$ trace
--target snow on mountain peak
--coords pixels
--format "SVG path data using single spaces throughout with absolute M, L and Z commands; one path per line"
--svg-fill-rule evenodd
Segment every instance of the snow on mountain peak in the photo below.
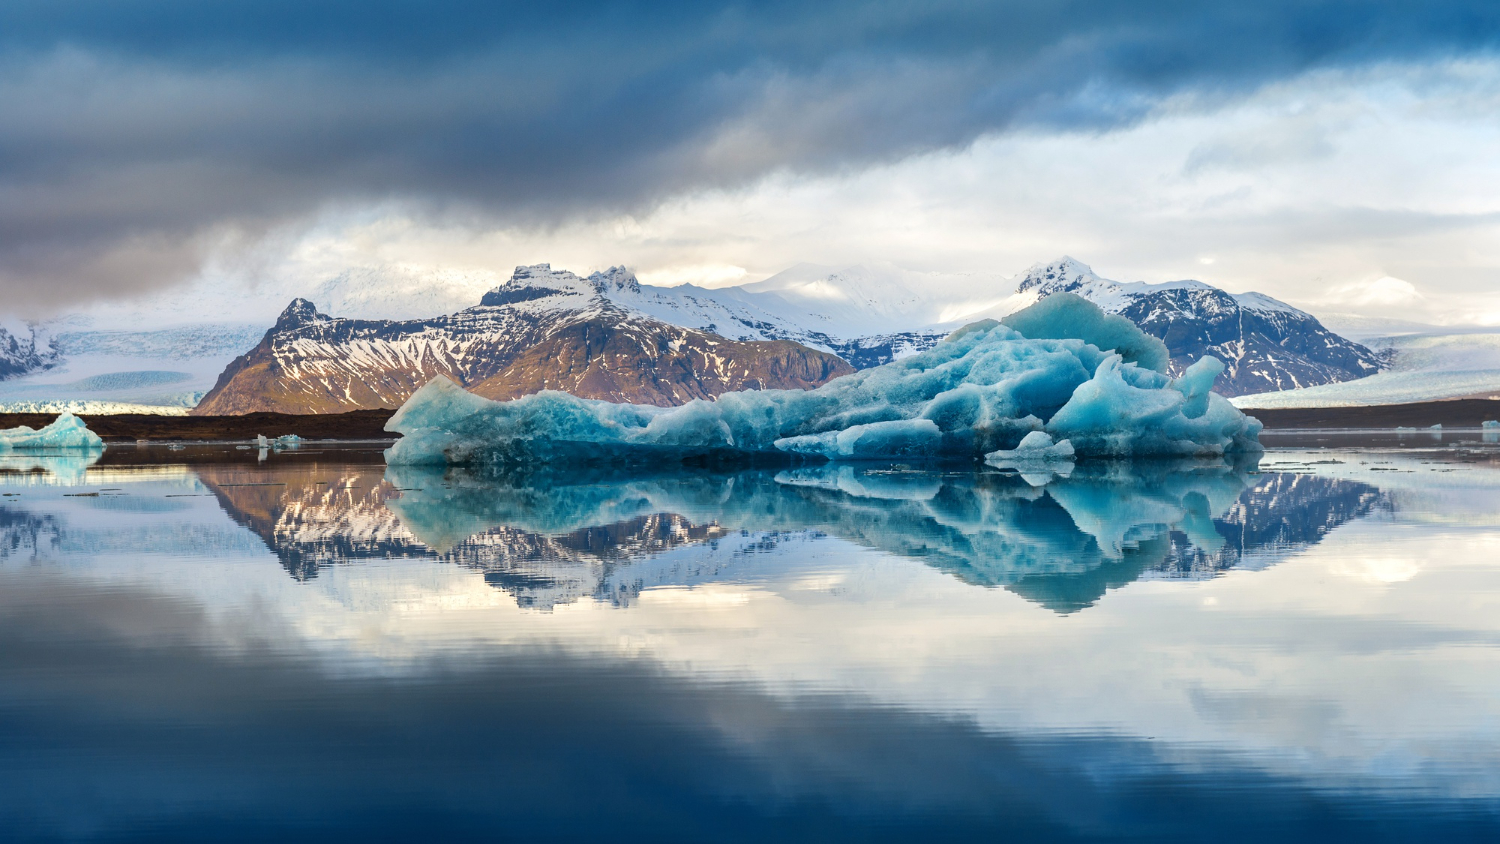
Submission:
M 292 300 L 279 316 L 275 325 L 277 329 L 289 328 L 321 321 L 326 321 L 330 319 L 327 315 L 319 313 L 314 303 L 301 297 Z
M 1074 292 L 1081 287 L 1094 282 L 1104 281 L 1094 273 L 1091 267 L 1070 256 L 1065 255 L 1051 262 L 1036 264 L 1026 271 L 1017 285 L 1017 293 L 1024 293 L 1035 290 L 1044 295 L 1059 292 Z
M 509 280 L 486 293 L 479 304 L 485 308 L 539 300 L 551 300 L 547 304 L 552 305 L 556 302 L 567 302 L 567 307 L 583 307 L 599 297 L 601 290 L 590 280 L 586 280 L 567 270 L 553 270 L 550 263 L 518 266 Z
M 604 271 L 591 273 L 588 280 L 600 294 L 607 296 L 613 293 L 630 293 L 637 294 L 641 293 L 641 285 L 634 274 L 623 266 L 613 266 Z

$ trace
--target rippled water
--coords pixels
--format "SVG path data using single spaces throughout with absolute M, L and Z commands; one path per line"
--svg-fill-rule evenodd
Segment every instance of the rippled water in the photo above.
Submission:
M 9 840 L 942 840 L 1001 834 L 1012 840 L 1495 840 L 1500 827 L 1500 455 L 1494 445 L 1412 441 L 1381 447 L 1275 448 L 1257 464 L 1082 465 L 1067 477 L 878 466 L 688 473 L 496 473 L 385 468 L 378 450 L 315 448 L 266 455 L 229 448 L 113 448 L 100 459 L 0 457 L 0 837 Z

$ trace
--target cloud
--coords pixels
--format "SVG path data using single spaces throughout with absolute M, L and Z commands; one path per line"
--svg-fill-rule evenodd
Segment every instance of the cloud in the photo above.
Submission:
M 1409 282 L 1389 276 L 1334 286 L 1323 299 L 1332 304 L 1339 304 L 1356 308 L 1375 306 L 1381 307 L 1411 305 L 1420 302 L 1426 298 Z
M 270 321 L 293 296 L 309 296 L 333 313 L 396 313 L 430 315 L 470 305 L 519 264 L 545 262 L 582 273 L 625 263 L 648 282 L 713 284 L 755 281 L 803 261 L 831 267 L 887 262 L 920 271 L 971 275 L 978 287 L 993 286 L 1037 261 L 1072 253 L 1113 279 L 1159 281 L 1195 277 L 1235 291 L 1257 290 L 1319 313 L 1357 311 L 1446 323 L 1472 323 L 1500 310 L 1494 282 L 1500 266 L 1500 158 L 1500 121 L 1491 105 L 1500 89 L 1500 62 L 1320 72 L 1277 84 L 1214 110 L 1174 109 L 1112 132 L 1031 129 L 986 137 L 967 147 L 819 175 L 776 173 L 738 189 L 700 189 L 673 196 L 642 212 L 584 216 L 553 224 L 507 224 L 479 215 L 436 215 L 402 201 L 330 207 L 315 217 L 296 218 L 236 254 L 217 252 L 187 298 L 181 289 L 142 304 L 142 316 L 114 303 L 99 317 L 117 320 L 197 319 L 231 310 L 240 318 Z M 1286 124 L 1323 126 L 1331 156 L 1189 168 L 1195 152 L 1227 138 L 1273 136 Z M 1348 298 L 1386 275 L 1411 283 L 1426 298 L 1389 306 Z
M 587 218 L 646 214 L 670 197 L 749 186 L 776 174 L 836 176 L 939 151 L 963 150 L 980 137 L 1011 131 L 1109 131 L 1136 124 L 1165 106 L 1213 108 L 1270 84 L 1320 69 L 1445 60 L 1495 49 L 1500 12 L 1490 3 L 1277 2 L 1260 4 L 970 3 L 701 4 L 389 2 L 378 9 L 354 2 L 131 0 L 53 3 L 20 0 L 0 8 L 0 284 L 11 304 L 39 305 L 161 286 L 203 264 L 205 245 L 249 240 L 333 206 L 400 201 L 427 220 L 479 219 L 492 226 L 556 226 Z

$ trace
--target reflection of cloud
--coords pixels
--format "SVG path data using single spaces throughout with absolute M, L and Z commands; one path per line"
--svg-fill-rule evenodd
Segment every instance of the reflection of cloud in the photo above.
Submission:
M 1407 581 L 1416 576 L 1422 569 L 1420 562 L 1410 558 L 1362 558 L 1340 560 L 1334 570 L 1338 574 L 1370 583 L 1389 584 Z
M 1394 588 L 1350 582 L 1327 588 L 1333 562 L 1391 557 L 1392 529 L 1426 569 L 1455 564 L 1477 579 L 1494 577 L 1496 474 L 1483 466 L 1428 476 L 1376 473 L 1351 461 L 1302 468 L 1368 480 L 1341 487 L 1351 494 L 1319 510 L 1319 476 L 1287 474 L 1234 501 L 1226 545 L 1292 553 L 1272 570 L 1192 584 L 1150 582 L 1110 595 L 1085 613 L 1058 616 L 1002 590 L 976 588 L 913 558 L 828 537 L 759 549 L 746 566 L 708 572 L 709 596 L 664 577 L 668 594 L 647 593 L 626 612 L 584 599 L 551 614 L 525 612 L 471 568 L 426 559 L 341 561 L 307 582 L 289 579 L 253 536 L 229 522 L 216 498 L 181 498 L 207 526 L 237 533 L 247 541 L 211 546 L 195 533 L 149 545 L 114 528 L 124 521 L 183 525 L 185 514 L 112 513 L 106 527 L 92 499 L 29 499 L 19 506 L 58 516 L 61 531 L 120 534 L 114 542 L 72 543 L 65 558 L 0 572 L 0 678 L 14 699 L 44 700 L 61 665 L 85 666 L 84 677 L 115 720 L 102 732 L 81 729 L 78 706 L 41 712 L 58 733 L 155 748 L 148 760 L 120 754 L 121 766 L 64 771 L 69 784 L 105 779 L 98 793 L 127 794 L 177 763 L 192 769 L 178 784 L 190 792 L 214 763 L 158 752 L 163 745 L 191 751 L 178 727 L 215 739 L 216 758 L 271 760 L 291 793 L 318 793 L 320 808 L 362 793 L 400 798 L 382 772 L 413 769 L 412 734 L 434 741 L 445 765 L 433 783 L 495 801 L 492 772 L 578 746 L 577 757 L 599 764 L 588 743 L 603 742 L 607 753 L 681 747 L 712 764 L 703 783 L 750 756 L 795 778 L 778 795 L 810 793 L 841 777 L 861 784 L 890 773 L 850 743 L 868 739 L 928 742 L 892 759 L 951 765 L 924 781 L 953 818 L 952 787 L 995 805 L 997 760 L 1021 736 L 1040 767 L 1005 769 L 1007 776 L 1044 776 L 1036 789 L 1068 804 L 1144 772 L 1202 776 L 1244 766 L 1263 786 L 1269 777 L 1317 783 L 1319 801 L 1373 788 L 1429 788 L 1428 795 L 1500 795 L 1492 757 L 1500 745 L 1492 715 L 1497 625 L 1487 602 L 1454 596 L 1452 579 L 1419 577 Z M 846 508 L 929 507 L 962 535 L 985 522 L 974 497 L 910 483 L 883 485 L 835 479 L 815 491 Z M 1452 499 L 1405 497 L 1383 518 L 1343 521 L 1382 482 L 1445 489 Z M 331 745 L 373 752 L 318 791 L 299 777 Z M 1087 736 L 1152 737 L 1106 741 L 1120 756 L 1088 755 L 1091 780 L 1058 782 L 1043 775 L 1070 767 Z M 694 550 L 707 545 L 677 546 L 656 556 L 662 571 L 694 561 L 729 562 Z M 303 523 L 283 518 L 284 535 L 313 539 L 330 508 Z M 711 694 L 702 710 L 678 709 L 669 688 Z M 560 690 L 529 713 L 510 706 L 535 688 Z M 920 724 L 954 727 L 967 749 L 944 746 Z M 1430 512 L 1464 515 L 1465 530 L 1422 526 Z M 49 793 L 32 767 L 9 796 Z M 665 685 L 587 684 L 621 671 Z M 249 507 L 268 487 L 227 487 Z M 141 700 L 169 716 L 132 721 Z M 456 748 L 471 748 L 491 765 L 476 767 Z M 687 725 L 686 736 L 651 732 L 662 725 Z M 312 480 L 339 480 L 322 460 Z M 442 778 L 449 769 L 476 774 L 464 783 Z M 149 492 L 123 475 L 107 484 Z M 1139 810 L 1139 789 L 1116 808 Z M 258 480 L 287 481 L 272 464 Z M 730 746 L 693 743 L 707 733 Z M 286 717 L 290 699 L 308 719 Z M 316 502 L 290 495 L 291 510 Z M 863 721 L 872 709 L 892 718 Z

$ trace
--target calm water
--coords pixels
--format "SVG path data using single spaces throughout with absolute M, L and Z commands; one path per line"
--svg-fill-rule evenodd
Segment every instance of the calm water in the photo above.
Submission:
M 350 448 L 263 454 L 233 448 L 113 448 L 100 459 L 0 457 L 0 837 L 6 840 L 585 840 L 644 841 L 1030 840 L 1496 840 L 1500 835 L 1500 462 L 1495 444 L 1423 436 L 1368 447 L 1275 448 L 1257 464 L 1081 465 L 1069 478 L 879 466 L 729 473 L 504 475 L 385 468 L 378 450 Z

